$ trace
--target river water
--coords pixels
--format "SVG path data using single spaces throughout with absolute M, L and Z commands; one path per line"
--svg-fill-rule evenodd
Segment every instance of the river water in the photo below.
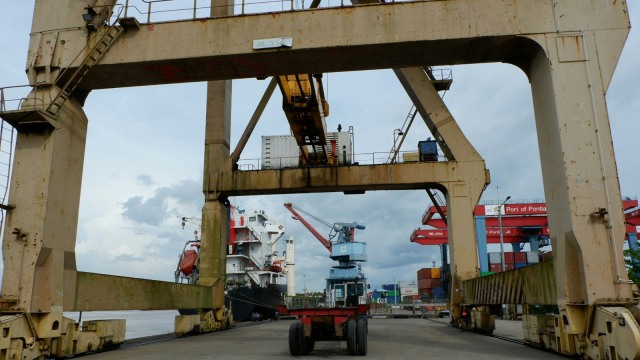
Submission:
M 158 311 L 102 311 L 82 312 L 80 317 L 80 312 L 65 312 L 64 316 L 72 319 L 76 321 L 97 320 L 122 319 L 126 319 L 126 329 L 125 338 L 126 340 L 156 335 L 160 335 L 174 332 L 174 324 L 175 316 L 179 315 L 178 310 L 162 310 Z

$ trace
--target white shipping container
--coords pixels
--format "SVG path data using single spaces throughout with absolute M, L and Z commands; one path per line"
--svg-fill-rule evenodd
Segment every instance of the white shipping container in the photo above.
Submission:
M 539 251 L 531 251 L 527 252 L 527 262 L 530 264 L 539 263 Z
M 274 136 L 262 136 L 262 152 L 261 157 L 262 169 L 276 169 L 292 167 L 299 167 L 299 148 L 293 136 L 289 135 L 276 135 Z
M 400 294 L 403 296 L 419 295 L 418 289 L 417 287 L 401 287 L 400 290 Z
M 401 288 L 413 288 L 413 287 L 417 288 L 417 281 L 413 280 L 411 281 L 400 281 L 398 282 L 398 286 Z
M 272 136 L 262 136 L 262 169 L 275 169 L 299 166 L 299 157 L 300 151 L 293 135 L 274 135 Z M 351 164 L 352 158 L 353 146 L 349 132 L 329 132 L 327 135 L 327 145 L 325 148 L 328 154 L 332 154 L 332 140 L 336 142 L 335 154 L 338 158 L 338 164 L 341 165 Z M 315 151 L 322 152 L 321 147 L 317 146 Z M 309 151 L 311 152 L 311 146 Z
M 491 252 L 487 255 L 489 255 L 489 263 L 492 264 L 501 264 L 502 262 L 501 257 L 501 253 L 499 252 Z
M 419 160 L 419 153 L 417 152 L 406 152 L 401 154 L 402 156 L 402 161 L 405 162 L 418 162 Z

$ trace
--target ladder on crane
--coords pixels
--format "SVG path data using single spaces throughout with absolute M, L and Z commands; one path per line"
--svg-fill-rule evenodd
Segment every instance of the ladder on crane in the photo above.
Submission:
M 44 128 L 55 128 L 57 114 L 64 104 L 73 94 L 92 67 L 100 61 L 112 45 L 126 29 L 132 27 L 139 28 L 140 25 L 135 18 L 122 18 L 118 16 L 112 24 L 106 22 L 95 31 L 100 34 L 95 44 L 89 43 L 76 57 L 71 63 L 76 63 L 80 55 L 87 54 L 80 62 L 79 66 L 73 70 L 66 67 L 51 85 L 61 89 L 47 106 L 38 106 L 36 101 L 34 105 L 24 108 L 7 111 L 4 107 L 4 99 L 0 99 L 3 105 L 0 111 L 0 117 L 19 131 L 27 131 Z
M 6 217 L 6 211 L 11 209 L 12 207 L 7 204 L 8 195 L 11 176 L 11 168 L 13 160 L 14 141 L 15 135 L 15 129 L 9 124 L 3 120 L 0 123 L 0 205 L 0 229 L 4 229 L 4 220 Z M 0 239 L 4 235 L 0 234 Z
M 118 37 L 124 32 L 125 28 L 117 24 L 111 25 L 105 24 L 97 31 L 105 31 L 89 53 L 83 60 L 81 64 L 71 74 L 67 74 L 69 68 L 65 69 L 60 75 L 54 84 L 57 85 L 58 80 L 67 78 L 64 84 L 60 87 L 60 91 L 46 109 L 47 113 L 55 117 L 66 101 L 81 82 L 89 71 L 105 54 Z
M 417 114 L 417 109 L 413 103 L 402 125 L 402 126 L 397 133 L 394 133 L 394 142 L 393 144 L 386 163 L 391 163 L 391 164 L 396 162 L 398 153 L 415 118 Z M 400 138 L 399 142 L 396 141 Z
M 391 164 L 397 162 L 397 155 L 417 114 L 417 108 L 413 103 L 403 123 L 401 128 L 394 130 L 394 142 L 386 162 Z M 431 67 L 424 67 L 423 69 L 429 80 L 434 86 L 437 91 L 445 91 L 449 90 L 452 82 L 451 70 L 435 69 Z M 440 96 L 444 98 L 444 93 Z

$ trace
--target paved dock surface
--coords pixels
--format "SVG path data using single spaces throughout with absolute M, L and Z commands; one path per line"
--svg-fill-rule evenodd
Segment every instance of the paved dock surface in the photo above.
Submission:
M 449 326 L 446 319 L 369 319 L 368 359 L 516 359 L 567 359 L 558 355 L 519 344 L 483 335 L 465 331 Z M 181 360 L 210 359 L 292 359 L 288 349 L 288 330 L 292 321 L 281 320 L 248 326 L 239 326 L 230 330 L 154 343 L 92 355 L 82 358 L 89 360 L 122 359 L 177 359 Z M 346 342 L 317 342 L 314 351 L 304 358 L 313 359 L 323 359 L 354 358 L 347 354 Z M 522 340 L 522 330 L 519 322 L 498 322 L 496 335 Z

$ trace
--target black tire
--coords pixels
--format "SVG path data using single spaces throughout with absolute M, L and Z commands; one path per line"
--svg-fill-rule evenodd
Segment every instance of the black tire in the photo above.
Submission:
M 300 355 L 307 355 L 313 350 L 314 344 L 313 340 L 309 337 L 305 337 L 304 334 L 304 325 L 301 324 L 303 323 L 297 322 L 300 324 L 299 333 L 299 343 Z
M 367 334 L 368 326 L 367 319 L 363 318 L 359 318 L 357 322 L 357 332 L 356 336 L 357 342 L 357 354 L 363 356 L 367 354 Z
M 289 334 L 289 349 L 292 356 L 299 356 L 301 351 L 300 346 L 301 341 L 300 337 L 301 331 L 300 332 L 301 326 L 299 321 L 296 321 L 290 325 Z
M 352 319 L 347 322 L 347 344 L 348 354 L 351 355 L 356 355 L 357 351 L 357 339 L 356 330 L 357 326 L 356 322 L 357 321 Z
M 306 338 L 302 336 L 300 338 L 300 355 L 308 355 L 310 352 L 311 351 L 309 347 L 309 338 Z

